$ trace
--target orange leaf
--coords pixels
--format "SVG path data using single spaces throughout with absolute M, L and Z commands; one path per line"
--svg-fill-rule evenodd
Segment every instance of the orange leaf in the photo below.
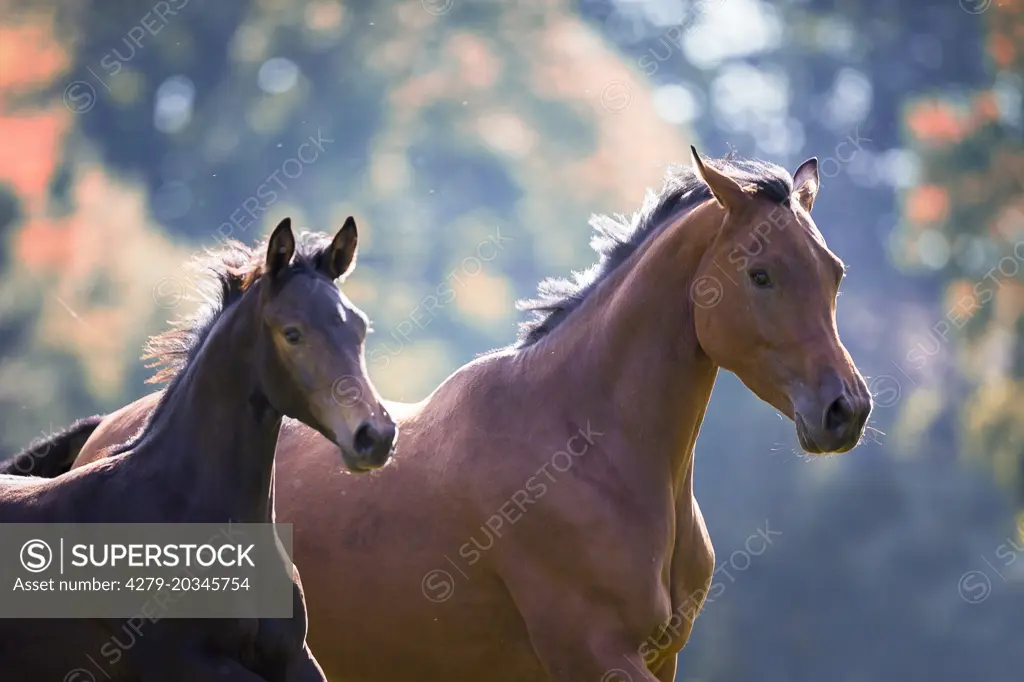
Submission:
M 920 223 L 937 222 L 945 219 L 948 215 L 949 202 L 948 193 L 945 188 L 935 185 L 921 185 L 910 191 L 906 203 L 906 214 L 910 221 Z
M 993 59 L 999 67 L 1004 69 L 1010 66 L 1016 55 L 1016 50 L 1010 37 L 1001 33 L 993 31 L 990 38 L 989 47 L 989 52 Z

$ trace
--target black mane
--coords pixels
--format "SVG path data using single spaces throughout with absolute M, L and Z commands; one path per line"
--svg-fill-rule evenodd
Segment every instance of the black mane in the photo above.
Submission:
M 135 447 L 159 416 L 220 317 L 243 297 L 252 285 L 262 276 L 268 239 L 251 247 L 234 240 L 227 240 L 218 248 L 204 250 L 189 263 L 189 268 L 208 280 L 197 285 L 195 292 L 204 303 L 194 315 L 173 323 L 173 327 L 147 340 L 141 360 L 149 362 L 145 367 L 156 370 L 147 383 L 166 384 L 166 389 L 140 430 L 130 439 L 116 448 L 113 454 L 127 451 Z M 282 277 L 289 277 L 299 273 L 307 273 L 321 276 L 316 268 L 324 254 L 330 249 L 331 237 L 320 233 L 303 232 L 296 235 L 294 257 Z
M 177 322 L 171 329 L 149 338 L 142 359 L 149 362 L 146 367 L 157 371 L 146 383 L 173 383 L 194 358 L 222 313 L 241 298 L 248 289 L 263 273 L 267 239 L 251 247 L 234 240 L 226 240 L 218 249 L 206 249 L 191 260 L 190 268 L 201 276 L 206 276 L 214 283 L 212 293 L 209 288 L 195 291 L 206 302 L 193 316 Z M 315 273 L 319 261 L 330 246 L 331 237 L 320 233 L 303 232 L 296 236 L 295 253 L 285 276 L 300 272 Z
M 573 272 L 570 277 L 545 279 L 539 284 L 537 298 L 517 302 L 517 308 L 531 313 L 532 319 L 522 323 L 515 349 L 527 348 L 547 335 L 587 298 L 607 276 L 630 257 L 672 215 L 681 210 L 690 210 L 712 197 L 709 188 L 690 166 L 670 168 L 661 191 L 657 194 L 648 190 L 642 207 L 631 217 L 594 215 L 589 222 L 596 232 L 590 245 L 599 256 L 598 262 L 582 272 Z M 793 179 L 789 172 L 775 164 L 753 160 L 734 159 L 729 156 L 721 159 L 704 159 L 704 163 L 732 177 L 741 184 L 755 186 L 757 195 L 786 205 L 793 190 Z

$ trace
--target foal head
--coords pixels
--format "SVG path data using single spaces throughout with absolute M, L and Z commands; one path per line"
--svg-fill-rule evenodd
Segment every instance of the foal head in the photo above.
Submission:
M 269 240 L 264 264 L 249 273 L 258 288 L 259 335 L 255 360 L 260 388 L 269 403 L 279 412 L 310 425 L 339 447 L 344 461 L 349 470 L 360 471 L 381 467 L 390 458 L 398 432 L 366 372 L 363 349 L 368 327 L 367 317 L 344 296 L 334 282 L 348 274 L 355 264 L 358 234 L 354 219 L 349 217 L 328 246 L 295 256 L 296 246 L 289 217 L 280 222 Z
M 713 202 L 704 209 L 717 232 L 696 273 L 692 293 L 697 336 L 704 351 L 716 364 L 736 374 L 758 396 L 794 420 L 801 447 L 811 454 L 848 451 L 859 442 L 873 404 L 866 383 L 840 340 L 836 325 L 836 301 L 845 266 L 827 247 L 810 214 L 819 184 L 816 158 L 804 162 L 793 175 L 793 192 L 787 197 L 767 198 L 704 162 L 691 147 L 696 172 L 710 188 Z

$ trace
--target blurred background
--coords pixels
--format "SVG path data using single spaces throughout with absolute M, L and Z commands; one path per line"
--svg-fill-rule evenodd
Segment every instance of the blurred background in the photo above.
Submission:
M 182 265 L 194 251 L 230 236 L 252 244 L 288 214 L 301 226 L 333 233 L 350 213 L 360 222 L 360 261 L 345 291 L 375 322 L 368 349 L 371 374 L 389 399 L 420 400 L 461 363 L 515 339 L 516 299 L 532 295 L 538 280 L 592 264 L 590 213 L 632 213 L 671 163 L 687 163 L 690 143 L 710 157 L 734 151 L 794 168 L 808 156 L 818 156 L 823 180 L 814 217 L 833 250 L 851 267 L 839 301 L 839 332 L 875 392 L 874 439 L 845 456 L 810 460 L 799 456 L 793 426 L 727 374 L 719 379 L 697 447 L 696 488 L 718 554 L 717 584 L 680 659 L 679 681 L 1020 680 L 1024 653 L 1024 284 L 1023 0 L 700 0 L 539 0 L 239 1 L 0 0 L 0 457 L 80 417 L 112 410 L 152 390 L 139 357 L 144 339 L 193 309 L 197 282 Z M 771 544 L 756 557 L 747 538 L 770 530 Z

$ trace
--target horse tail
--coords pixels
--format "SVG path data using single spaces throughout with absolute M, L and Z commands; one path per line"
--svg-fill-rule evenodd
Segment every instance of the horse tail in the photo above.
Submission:
M 54 478 L 70 470 L 83 446 L 102 421 L 104 415 L 96 415 L 78 420 L 62 431 L 30 446 L 7 460 L 0 463 L 0 474 Z

